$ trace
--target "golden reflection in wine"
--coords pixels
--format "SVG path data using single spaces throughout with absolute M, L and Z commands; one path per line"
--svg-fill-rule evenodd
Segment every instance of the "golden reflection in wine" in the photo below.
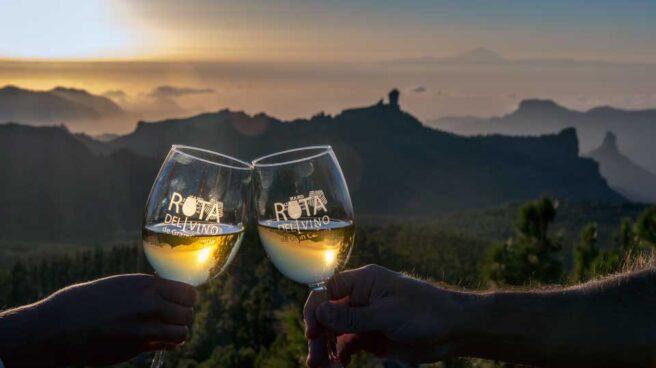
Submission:
M 258 224 L 258 231 L 264 247 L 270 259 L 285 276 L 297 282 L 312 285 L 326 280 L 333 275 L 335 271 L 346 263 L 354 240 L 354 227 L 351 221 L 332 220 L 318 228 L 309 230 L 292 230 L 289 225 L 290 221 L 263 221 Z
M 184 282 L 194 286 L 202 284 L 221 273 L 225 266 L 229 264 L 236 253 L 243 238 L 244 228 L 239 226 L 218 224 L 212 225 L 221 227 L 219 233 L 210 235 L 189 231 L 180 231 L 179 227 L 169 224 L 155 224 L 144 227 L 142 234 L 145 254 L 149 262 L 161 278 Z

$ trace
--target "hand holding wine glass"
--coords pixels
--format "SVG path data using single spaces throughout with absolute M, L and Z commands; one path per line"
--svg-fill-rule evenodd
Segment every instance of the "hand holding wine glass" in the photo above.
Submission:
M 321 294 L 327 301 L 326 288 L 326 281 L 345 265 L 349 257 L 354 241 L 354 216 L 349 192 L 338 162 L 330 146 L 317 146 L 290 150 L 265 156 L 252 161 L 255 169 L 254 188 L 254 199 L 256 203 L 259 236 L 268 256 L 281 273 L 295 281 L 307 285 L 314 291 Z M 334 336 L 326 336 L 333 365 L 340 365 L 336 355 Z

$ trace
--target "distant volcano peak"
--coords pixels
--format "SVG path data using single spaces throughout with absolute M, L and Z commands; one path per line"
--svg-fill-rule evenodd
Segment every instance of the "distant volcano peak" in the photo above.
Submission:
M 483 63 L 502 63 L 507 61 L 506 59 L 497 53 L 489 49 L 482 47 L 478 47 L 468 51 L 454 57 L 454 59 L 457 59 L 470 62 Z

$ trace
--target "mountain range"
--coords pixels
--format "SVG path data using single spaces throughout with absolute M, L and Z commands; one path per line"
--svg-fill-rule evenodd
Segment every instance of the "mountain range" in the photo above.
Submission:
M 429 126 L 462 135 L 474 135 L 497 134 L 526 136 L 555 133 L 569 127 L 576 128 L 580 143 L 581 152 L 588 152 L 597 147 L 608 131 L 613 132 L 618 138 L 619 149 L 637 164 L 652 172 L 656 172 L 656 146 L 653 142 L 656 137 L 656 109 L 640 110 L 624 110 L 606 106 L 594 108 L 587 111 L 576 111 L 561 106 L 550 100 L 529 99 L 521 102 L 516 110 L 504 116 L 487 118 L 483 118 L 467 116 L 463 117 L 445 117 L 425 123 Z
M 157 171 L 161 160 L 141 157 L 126 151 L 118 151 L 105 155 L 94 155 L 81 140 L 63 127 L 34 127 L 10 123 L 0 125 L 0 172 L 4 173 L 0 184 L 0 239 L 25 240 L 36 240 L 50 242 L 59 242 L 80 239 L 111 238 L 126 230 L 134 231 L 141 222 L 141 212 L 144 206 L 149 185 Z
M 91 94 L 84 90 L 71 88 L 58 87 L 45 91 L 37 91 L 11 86 L 0 87 L 0 122 L 19 122 L 32 125 L 49 125 L 66 123 L 68 127 L 77 130 L 84 130 L 97 127 L 101 122 L 124 119 L 128 118 L 127 113 L 113 101 L 108 98 Z
M 335 116 L 319 114 L 309 119 L 282 121 L 264 114 L 250 115 L 242 112 L 226 110 L 179 119 L 139 123 L 132 133 L 104 142 L 82 135 L 71 134 L 65 127 L 31 127 L 14 124 L 0 125 L 0 171 L 6 174 L 0 184 L 0 238 L 50 241 L 110 237 L 120 233 L 138 231 L 141 215 L 148 191 L 163 157 L 173 143 L 199 146 L 249 160 L 261 155 L 294 147 L 324 144 L 332 145 L 344 171 L 358 216 L 418 217 L 472 208 L 484 208 L 549 194 L 562 199 L 580 201 L 623 202 L 624 198 L 610 188 L 600 175 L 598 165 L 592 159 L 580 157 L 575 129 L 566 129 L 558 133 L 539 137 L 464 137 L 426 127 L 394 103 L 379 103 L 371 106 L 346 110 Z
M 646 67 L 652 70 L 656 65 L 651 63 L 619 62 L 591 59 L 551 58 L 520 58 L 516 59 L 506 57 L 493 50 L 483 47 L 478 47 L 453 55 L 441 57 L 427 56 L 398 59 L 387 61 L 383 64 L 394 66 L 488 66 L 492 65 L 496 66 L 517 67 L 606 67 L 621 66 L 642 67 Z

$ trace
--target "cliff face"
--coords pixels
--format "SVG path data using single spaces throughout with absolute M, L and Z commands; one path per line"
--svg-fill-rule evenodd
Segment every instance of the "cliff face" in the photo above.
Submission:
M 636 164 L 621 152 L 618 147 L 616 134 L 608 132 L 600 146 L 587 155 L 599 163 L 601 173 L 608 181 L 611 187 L 631 200 L 639 202 L 656 203 L 656 175 Z
M 521 102 L 516 110 L 504 116 L 488 118 L 460 117 L 446 117 L 426 123 L 430 126 L 459 134 L 474 135 L 483 134 L 528 135 L 553 134 L 569 127 L 576 129 L 581 151 L 588 152 L 596 148 L 608 131 L 612 131 L 619 139 L 619 149 L 634 162 L 652 172 L 656 172 L 656 147 L 653 143 L 653 139 L 656 135 L 656 109 L 638 110 L 626 110 L 605 106 L 598 107 L 585 111 L 576 111 L 559 105 L 552 100 L 529 99 Z

